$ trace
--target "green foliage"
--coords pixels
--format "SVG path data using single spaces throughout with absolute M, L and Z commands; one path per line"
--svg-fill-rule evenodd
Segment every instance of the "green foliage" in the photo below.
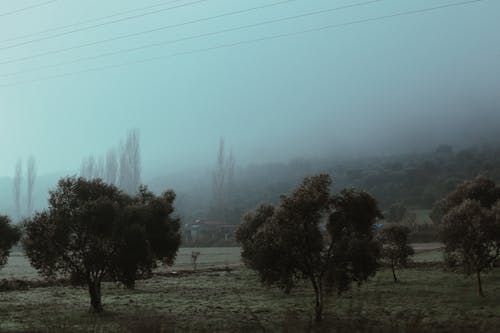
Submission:
M 161 261 L 168 265 L 172 265 L 180 245 L 180 220 L 171 216 L 174 210 L 173 203 L 176 194 L 172 191 L 165 192 L 160 196 L 156 196 L 145 187 L 141 186 L 138 193 L 124 210 L 123 218 L 119 227 L 119 234 L 121 238 L 121 245 L 115 260 L 113 273 L 116 279 L 122 282 L 128 287 L 133 288 L 136 279 L 140 276 L 150 276 L 153 269 L 157 267 L 157 263 Z
M 162 197 L 157 197 L 142 187 L 137 197 L 131 197 L 119 191 L 115 186 L 106 184 L 99 180 L 87 180 L 83 178 L 66 178 L 59 181 L 57 189 L 50 192 L 49 209 L 25 221 L 26 236 L 23 243 L 25 251 L 32 265 L 45 277 L 54 277 L 58 275 L 70 276 L 74 283 L 87 285 L 91 300 L 91 311 L 102 312 L 100 285 L 103 280 L 123 281 L 127 286 L 132 286 L 138 274 L 151 272 L 158 260 L 166 260 L 169 264 L 173 261 L 180 242 L 179 229 L 179 221 L 170 217 L 173 210 L 173 202 L 175 195 L 171 192 L 166 192 Z
M 387 221 L 391 223 L 401 223 L 404 219 L 408 212 L 407 208 L 402 204 L 401 203 L 397 203 L 392 205 L 386 213 L 384 213 L 384 216 Z
M 237 239 L 242 245 L 242 257 L 246 265 L 258 272 L 262 282 L 277 285 L 289 293 L 298 280 L 310 280 L 316 295 L 316 321 L 321 320 L 323 308 L 323 299 L 325 292 L 335 290 L 339 293 L 348 290 L 352 282 L 361 283 L 376 271 L 379 251 L 378 245 L 373 238 L 372 228 L 376 218 L 381 216 L 375 200 L 365 192 L 359 192 L 352 190 L 345 190 L 335 197 L 330 194 L 331 179 L 325 174 L 305 178 L 302 184 L 289 196 L 282 196 L 280 206 L 262 205 L 254 212 L 247 214 L 237 233 Z
M 483 207 L 489 209 L 497 202 L 500 200 L 500 187 L 497 186 L 494 181 L 483 176 L 480 176 L 470 181 L 467 181 L 457 186 L 455 190 L 439 201 L 434 205 L 431 217 L 434 223 L 439 225 L 444 216 L 452 209 L 468 199 L 476 201 Z
M 11 225 L 11 221 L 8 216 L 0 215 L 0 268 L 2 268 L 7 262 L 12 246 L 18 241 L 20 237 L 20 233 L 19 229 Z
M 408 245 L 408 237 L 410 230 L 408 227 L 399 225 L 392 225 L 382 229 L 379 233 L 377 238 L 380 242 L 382 246 L 382 258 L 386 263 L 390 265 L 393 275 L 394 282 L 398 281 L 397 277 L 395 272 L 396 268 L 406 267 L 408 265 L 410 257 L 414 254 L 414 249 Z
M 500 253 L 500 200 L 500 188 L 492 181 L 482 176 L 461 185 L 439 203 L 439 213 L 443 215 L 441 219 L 441 230 L 440 234 L 445 247 L 445 255 L 449 265 L 462 265 L 466 274 L 476 274 L 478 285 L 478 292 L 482 297 L 481 272 L 489 270 L 494 264 Z

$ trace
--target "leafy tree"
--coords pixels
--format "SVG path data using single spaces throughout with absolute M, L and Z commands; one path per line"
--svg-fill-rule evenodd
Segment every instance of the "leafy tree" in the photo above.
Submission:
M 114 274 L 116 278 L 129 288 L 133 288 L 138 276 L 149 276 L 160 261 L 168 265 L 172 265 L 181 242 L 180 231 L 180 220 L 171 216 L 174 210 L 173 203 L 176 194 L 172 191 L 165 192 L 160 196 L 156 196 L 145 187 L 141 186 L 137 195 L 126 208 L 119 232 L 122 238 L 122 243 L 116 259 Z
M 396 203 L 392 205 L 391 206 L 388 211 L 384 213 L 384 215 L 387 221 L 391 223 L 401 223 L 405 217 L 408 213 L 408 212 L 407 208 L 402 204 L 400 203 Z
M 479 201 L 467 199 L 453 208 L 443 217 L 441 229 L 441 236 L 444 244 L 448 263 L 460 264 L 464 267 L 464 272 L 468 275 L 475 274 L 477 279 L 478 295 L 484 296 L 481 279 L 481 272 L 489 270 L 494 265 L 495 261 L 499 256 L 500 246 L 500 203 L 495 206 L 493 211 L 482 206 Z
M 396 268 L 407 266 L 409 259 L 414 253 L 414 251 L 412 247 L 408 245 L 408 237 L 410 230 L 408 227 L 399 225 L 392 225 L 382 229 L 378 235 L 378 239 L 382 246 L 382 251 L 381 256 L 384 261 L 390 265 L 392 271 L 394 282 L 398 282 L 398 280 L 395 272 Z
M 20 237 L 20 233 L 19 229 L 11 225 L 11 221 L 8 216 L 0 215 L 0 268 L 4 266 L 7 262 L 12 246 L 18 241 Z
M 379 249 L 378 243 L 373 238 L 373 224 L 381 215 L 376 202 L 368 193 L 351 190 L 345 190 L 335 197 L 330 194 L 331 178 L 326 174 L 321 174 L 316 176 L 305 178 L 302 184 L 290 195 L 281 197 L 281 204 L 277 207 L 270 205 L 262 205 L 253 212 L 247 214 L 237 232 L 237 239 L 242 245 L 242 257 L 246 265 L 257 271 L 262 282 L 270 285 L 274 284 L 288 292 L 292 290 L 296 281 L 301 279 L 310 280 L 315 293 L 315 317 L 317 322 L 322 319 L 325 294 L 334 290 L 340 293 L 349 289 L 352 282 L 361 283 L 376 272 Z
M 450 193 L 443 199 L 437 202 L 434 206 L 430 216 L 433 222 L 437 225 L 439 225 L 446 214 L 452 209 L 458 206 L 463 202 L 468 199 L 476 201 L 483 207 L 489 209 L 498 201 L 500 200 L 500 187 L 497 186 L 494 181 L 483 176 L 479 176 L 472 180 L 463 183 L 457 187 L 454 191 Z
M 500 216 L 496 213 L 500 203 L 500 189 L 493 180 L 480 176 L 472 180 L 465 182 L 459 186 L 445 198 L 436 203 L 431 216 L 433 222 L 441 225 L 440 235 L 445 245 L 446 260 L 450 264 L 459 264 L 463 266 L 466 274 L 476 274 L 478 285 L 478 294 L 483 296 L 481 280 L 481 272 L 486 271 L 492 266 L 499 254 L 500 244 Z
M 173 260 L 179 244 L 179 221 L 170 217 L 173 210 L 172 205 L 175 195 L 171 191 L 158 198 L 143 188 L 137 196 L 132 198 L 118 190 L 115 186 L 105 184 L 99 179 L 89 180 L 71 177 L 60 180 L 56 189 L 49 193 L 49 209 L 39 213 L 25 221 L 26 236 L 23 245 L 32 265 L 44 276 L 51 277 L 58 275 L 70 276 L 73 282 L 87 286 L 90 297 L 90 311 L 95 312 L 102 312 L 101 293 L 101 282 L 105 280 L 121 281 L 130 287 L 139 272 L 150 272 L 158 260 L 165 260 L 170 264 Z

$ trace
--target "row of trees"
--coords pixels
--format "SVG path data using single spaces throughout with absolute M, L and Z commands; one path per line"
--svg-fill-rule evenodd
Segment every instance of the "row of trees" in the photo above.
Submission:
M 287 293 L 291 291 L 298 280 L 309 280 L 315 293 L 315 312 L 317 321 L 321 321 L 325 295 L 333 291 L 339 294 L 349 289 L 352 283 L 361 284 L 376 272 L 382 258 L 391 268 L 394 282 L 398 282 L 396 268 L 406 266 L 415 251 L 408 244 L 409 227 L 392 223 L 380 230 L 375 222 L 383 217 L 374 198 L 364 191 L 344 190 L 334 196 L 330 192 L 331 178 L 326 174 L 307 178 L 290 196 L 282 196 L 279 205 L 264 204 L 246 215 L 237 232 L 237 240 L 242 244 L 242 259 L 247 266 L 257 271 L 263 283 L 280 287 Z M 492 181 L 482 176 L 461 185 L 444 199 L 436 203 L 433 216 L 440 216 L 440 236 L 445 245 L 446 262 L 451 265 L 462 265 L 466 274 L 477 274 L 479 296 L 484 296 L 481 284 L 481 272 L 491 269 L 500 255 L 500 188 Z M 395 208 L 388 219 L 403 220 L 406 212 Z
M 101 156 L 97 158 L 93 155 L 90 155 L 82 161 L 80 169 L 80 176 L 87 179 L 95 179 L 99 178 L 104 180 L 108 184 L 116 185 L 128 194 L 134 194 L 137 190 L 141 182 L 141 166 L 140 143 L 140 137 L 138 129 L 133 129 L 128 132 L 125 142 L 120 143 L 119 148 L 112 148 L 107 152 L 105 156 Z
M 34 193 L 34 188 L 36 177 L 36 161 L 34 157 L 30 156 L 27 161 L 26 178 L 27 185 L 26 190 L 26 212 L 28 216 L 33 212 L 34 199 L 33 195 Z M 13 189 L 15 210 L 17 219 L 19 219 L 23 216 L 21 207 L 22 187 L 23 178 L 22 165 L 22 161 L 23 160 L 19 159 L 16 164 L 14 173 L 13 184 Z
M 278 204 L 281 193 L 289 193 L 305 176 L 322 172 L 334 175 L 337 188 L 353 187 L 366 190 L 376 198 L 382 211 L 387 211 L 394 203 L 399 202 L 410 209 L 430 209 L 434 202 L 444 197 L 462 182 L 481 174 L 500 182 L 500 145 L 492 145 L 460 150 L 455 150 L 449 146 L 443 145 L 432 151 L 423 153 L 401 154 L 356 158 L 305 158 L 291 160 L 287 163 L 250 164 L 238 167 L 232 193 L 227 204 L 230 209 L 228 221 L 238 222 L 240 217 L 247 211 L 254 208 L 263 201 Z M 189 199 L 184 200 L 183 214 L 187 215 L 193 211 L 200 211 L 198 218 L 203 218 L 209 210 L 210 186 L 207 181 L 205 193 L 201 194 L 199 186 L 185 194 Z M 437 230 L 428 230 L 437 235 Z
M 256 271 L 263 283 L 278 286 L 288 293 L 292 291 L 300 279 L 309 281 L 315 293 L 315 312 L 317 321 L 321 320 L 326 296 L 332 292 L 342 293 L 350 289 L 352 283 L 361 284 L 376 273 L 382 258 L 391 267 L 394 279 L 397 283 L 396 268 L 406 266 L 414 250 L 408 245 L 408 227 L 393 225 L 379 230 L 377 222 L 382 216 L 375 199 L 367 192 L 348 189 L 332 195 L 330 175 L 321 174 L 313 177 L 307 177 L 299 187 L 289 195 L 282 195 L 279 205 L 264 204 L 246 215 L 237 232 L 237 238 L 242 246 L 242 257 L 245 264 Z M 31 264 L 43 275 L 49 278 L 68 276 L 73 283 L 86 285 L 89 291 L 92 312 L 102 312 L 100 285 L 102 281 L 119 281 L 132 289 L 137 278 L 151 274 L 152 269 L 160 262 L 172 263 L 180 243 L 179 220 L 172 216 L 175 194 L 170 190 L 158 197 L 142 186 L 135 196 L 128 195 L 98 179 L 73 178 L 62 179 L 56 190 L 50 192 L 49 209 L 36 214 L 23 223 L 24 232 L 23 245 Z M 461 185 L 435 206 L 433 217 L 440 216 L 440 235 L 445 245 L 446 262 L 451 265 L 462 265 L 466 274 L 476 274 L 479 294 L 483 296 L 481 273 L 491 269 L 500 255 L 500 187 L 487 178 L 480 177 Z M 7 217 L 0 218 L 0 258 L 6 258 L 11 245 L 19 238 L 19 232 L 10 226 Z

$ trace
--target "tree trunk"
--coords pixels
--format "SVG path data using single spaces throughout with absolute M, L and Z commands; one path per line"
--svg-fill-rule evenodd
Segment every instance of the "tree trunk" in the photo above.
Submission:
M 103 307 L 101 301 L 101 287 L 99 279 L 94 281 L 88 281 L 88 285 L 90 297 L 90 307 L 89 312 L 98 313 L 104 312 L 103 311 Z
M 133 290 L 135 289 L 135 279 L 131 279 L 133 280 L 130 280 L 123 284 L 125 285 L 126 289 Z
M 313 284 L 314 289 L 316 298 L 315 307 L 315 320 L 316 322 L 320 322 L 322 320 L 323 306 L 324 305 L 323 300 L 323 294 L 322 285 L 321 281 L 317 282 L 315 281 Z
M 395 273 L 395 267 L 393 263 L 391 266 L 393 278 L 394 279 L 394 283 L 397 283 L 398 281 L 397 277 Z
M 482 284 L 481 279 L 480 272 L 478 269 L 476 272 L 478 287 L 478 293 L 480 297 L 484 297 L 484 294 L 482 288 Z

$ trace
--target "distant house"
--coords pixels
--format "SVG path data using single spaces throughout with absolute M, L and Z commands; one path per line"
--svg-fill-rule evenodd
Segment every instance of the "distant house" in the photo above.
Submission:
M 225 241 L 234 239 L 234 235 L 237 227 L 237 225 L 229 224 L 219 221 L 207 220 L 196 220 L 195 222 L 187 226 L 186 235 L 186 239 L 190 241 L 197 241 L 220 240 L 225 240 Z

